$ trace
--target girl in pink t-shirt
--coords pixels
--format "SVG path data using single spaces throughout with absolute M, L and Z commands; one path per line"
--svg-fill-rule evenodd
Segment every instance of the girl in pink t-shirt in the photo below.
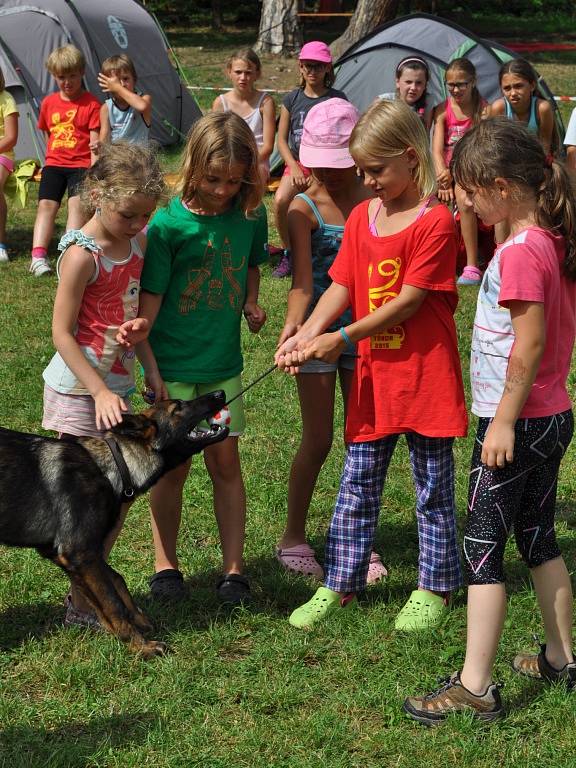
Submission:
M 546 641 L 538 654 L 518 654 L 512 668 L 530 678 L 576 687 L 576 666 L 572 649 L 572 583 L 555 538 L 554 525 L 557 480 L 560 462 L 573 435 L 573 417 L 566 385 L 575 337 L 576 319 L 576 199 L 564 168 L 546 156 L 540 142 L 522 125 L 499 118 L 481 123 L 456 146 L 453 165 L 455 177 L 477 214 L 488 226 L 503 222 L 509 227 L 510 238 L 498 247 L 480 286 L 471 350 L 472 409 L 479 417 L 469 483 L 469 510 L 464 539 L 464 562 L 469 582 L 467 647 L 463 670 L 451 676 L 439 690 L 426 696 L 407 698 L 403 708 L 418 721 L 433 724 L 454 710 L 467 709 L 482 719 L 493 720 L 504 714 L 498 688 L 493 682 L 492 672 L 506 613 L 506 596 L 503 563 L 506 540 L 513 529 L 519 551 L 530 569 L 542 616 Z
M 289 620 L 293 626 L 308 627 L 332 611 L 355 603 L 355 593 L 364 588 L 376 531 L 386 473 L 400 434 L 406 435 L 417 496 L 416 507 L 420 550 L 418 585 L 396 619 L 395 628 L 409 632 L 437 625 L 446 613 L 449 595 L 462 584 L 455 524 L 453 438 L 466 434 L 467 421 L 453 313 L 457 303 L 455 280 L 456 241 L 452 215 L 434 196 L 435 180 L 426 131 L 417 114 L 401 101 L 378 101 L 367 110 L 351 133 L 350 152 L 376 198 L 359 204 L 347 219 L 342 245 L 329 272 L 332 281 L 303 327 L 280 347 L 276 356 L 279 366 L 295 373 L 302 362 L 313 359 L 332 362 L 356 342 L 358 355 L 348 402 L 346 422 L 346 461 L 326 546 L 324 584 L 308 603 L 294 611 Z M 350 305 L 354 321 L 329 334 L 322 331 Z

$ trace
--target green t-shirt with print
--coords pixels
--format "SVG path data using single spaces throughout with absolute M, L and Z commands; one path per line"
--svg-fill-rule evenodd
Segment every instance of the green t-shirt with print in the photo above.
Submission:
M 240 333 L 243 306 L 245 302 L 248 267 L 258 265 L 268 259 L 268 232 L 266 210 L 262 204 L 249 219 L 236 207 L 218 215 L 211 216 L 194 214 L 184 206 L 180 197 L 175 197 L 167 206 L 156 213 L 148 228 L 146 256 L 140 285 L 144 291 L 164 295 L 161 307 L 149 337 L 163 380 L 199 383 L 222 380 L 238 375 L 243 367 Z

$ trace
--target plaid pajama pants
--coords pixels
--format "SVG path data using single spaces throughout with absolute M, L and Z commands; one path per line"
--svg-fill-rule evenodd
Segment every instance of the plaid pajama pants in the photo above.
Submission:
M 387 472 L 399 435 L 391 435 L 375 441 L 348 444 L 344 468 L 334 512 L 328 533 L 325 558 L 325 586 L 339 592 L 358 592 L 364 588 L 379 515 L 382 492 Z M 417 494 L 416 507 L 419 542 L 419 587 L 432 591 L 448 592 L 457 589 L 462 583 L 455 517 L 453 438 L 431 438 L 412 432 L 405 435 L 408 443 L 412 472 Z

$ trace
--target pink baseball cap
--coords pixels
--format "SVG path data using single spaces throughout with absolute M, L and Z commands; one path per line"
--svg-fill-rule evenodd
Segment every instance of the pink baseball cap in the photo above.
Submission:
M 307 60 L 332 64 L 332 56 L 328 45 L 320 41 L 312 41 L 304 45 L 300 51 L 298 58 L 301 60 Z
M 299 161 L 308 168 L 349 168 L 356 165 L 349 151 L 349 141 L 351 133 L 359 117 L 359 113 L 355 106 L 345 99 L 339 98 L 331 98 L 313 106 L 305 117 L 299 152 Z

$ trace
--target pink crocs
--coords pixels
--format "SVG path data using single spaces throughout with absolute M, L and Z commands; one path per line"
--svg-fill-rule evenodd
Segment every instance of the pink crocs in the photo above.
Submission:
M 316 559 L 315 553 L 308 543 L 286 548 L 276 547 L 276 558 L 285 569 L 291 572 L 311 576 L 320 581 L 322 581 L 324 577 L 323 569 Z

